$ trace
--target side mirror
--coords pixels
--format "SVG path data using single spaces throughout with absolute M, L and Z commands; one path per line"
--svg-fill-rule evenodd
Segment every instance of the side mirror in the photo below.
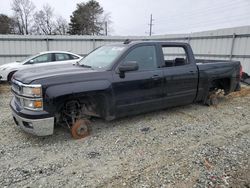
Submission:
M 123 72 L 134 71 L 138 70 L 139 67 L 137 62 L 135 61 L 127 61 L 129 62 L 125 62 L 125 63 L 120 65 L 118 69 L 119 69 L 119 72 Z
M 138 70 L 139 67 L 137 62 L 135 61 L 130 61 L 126 62 L 120 65 L 118 68 L 120 76 L 120 78 L 125 78 L 125 72 L 131 71 L 135 71 Z
M 30 64 L 34 64 L 34 60 L 32 59 L 27 63 Z

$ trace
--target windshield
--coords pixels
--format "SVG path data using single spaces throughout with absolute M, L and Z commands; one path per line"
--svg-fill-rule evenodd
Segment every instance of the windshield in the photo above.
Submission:
M 37 54 L 33 55 L 27 56 L 23 58 L 19 61 L 16 62 L 20 63 L 25 63 L 27 60 L 32 58 L 33 57 L 37 56 L 39 54 Z
M 106 69 L 110 67 L 115 59 L 121 54 L 125 47 L 121 46 L 102 46 L 91 53 L 84 58 L 79 62 L 79 65 L 84 66 L 88 66 L 93 68 Z

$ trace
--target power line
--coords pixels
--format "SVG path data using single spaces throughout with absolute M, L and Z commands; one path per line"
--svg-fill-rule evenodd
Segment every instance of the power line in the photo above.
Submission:
M 199 28 L 210 27 L 221 26 L 223 25 L 228 27 L 232 24 L 233 25 L 238 25 L 233 23 L 236 22 L 240 23 L 239 26 L 242 25 L 246 25 L 250 23 L 249 21 L 250 17 L 246 12 L 247 6 L 248 8 L 250 4 L 239 4 L 235 5 L 232 1 L 229 5 L 225 5 L 224 7 L 218 6 L 219 7 L 214 7 L 214 9 L 210 9 L 211 7 L 208 8 L 203 10 L 203 9 L 197 10 L 199 11 L 185 12 L 182 16 L 175 14 L 169 15 L 167 18 L 158 20 L 157 23 L 158 27 L 160 26 L 161 30 L 165 27 L 162 25 L 168 25 L 168 32 L 171 31 L 183 29 L 184 30 L 197 30 L 197 26 Z M 243 8 L 244 6 L 244 11 L 238 12 L 234 10 L 238 9 Z M 179 23 L 181 18 L 182 24 L 178 24 L 178 21 Z M 155 28 L 156 30 L 158 29 L 159 31 L 159 28 Z
M 199 9 L 194 11 L 186 12 L 182 13 L 180 17 L 180 14 L 175 14 L 169 15 L 169 18 L 161 19 L 158 21 L 163 22 L 168 22 L 170 21 L 177 22 L 173 20 L 177 20 L 181 18 L 189 19 L 193 19 L 199 17 L 204 17 L 218 14 L 219 13 L 225 12 L 229 12 L 233 13 L 235 9 L 240 9 L 244 7 L 249 7 L 249 4 L 234 4 L 237 2 L 230 2 L 232 3 L 227 3 L 227 4 L 222 6 L 218 4 L 220 6 L 212 7 L 208 7 L 205 9 Z
M 175 27 L 175 29 L 185 28 L 189 27 L 188 28 L 200 26 L 208 26 L 212 25 L 212 26 L 225 23 L 230 24 L 233 22 L 239 21 L 237 22 L 243 21 L 241 22 L 246 22 L 247 25 L 249 22 L 244 21 L 250 18 L 250 16 L 246 15 L 244 15 L 240 17 L 231 17 L 230 19 L 228 18 L 215 18 L 207 20 L 195 20 L 188 23 L 186 23 L 181 25 L 177 25 L 176 22 L 166 22 L 169 26 L 174 27 Z

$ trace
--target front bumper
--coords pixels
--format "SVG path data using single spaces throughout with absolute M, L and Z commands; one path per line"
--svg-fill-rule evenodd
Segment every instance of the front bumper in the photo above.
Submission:
M 0 81 L 3 82 L 7 81 L 7 75 L 5 71 L 1 70 L 0 71 Z
M 36 119 L 23 117 L 25 115 L 28 117 L 32 115 L 27 116 L 27 114 L 22 114 L 22 116 L 21 116 L 16 107 L 17 107 L 15 103 L 13 98 L 10 105 L 11 106 L 13 118 L 17 126 L 18 125 L 24 131 L 37 136 L 43 136 L 52 135 L 54 131 L 54 117 L 50 117 L 42 118 L 44 117 L 38 118 L 36 115 Z

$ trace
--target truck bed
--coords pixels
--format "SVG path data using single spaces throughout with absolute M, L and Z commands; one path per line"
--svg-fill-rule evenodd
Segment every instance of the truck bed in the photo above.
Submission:
M 234 91 L 239 89 L 240 73 L 241 66 L 239 61 L 216 60 L 196 59 L 196 60 L 196 64 L 199 71 L 199 87 L 198 96 L 201 95 L 205 96 L 203 95 L 205 94 L 201 92 L 206 92 L 206 87 L 210 87 L 209 84 L 214 84 L 210 82 L 212 81 L 221 80 L 229 86 L 224 89 L 226 94 L 227 94 Z
M 218 60 L 217 60 L 198 59 L 196 59 L 196 64 L 200 72 L 206 73 L 211 76 L 216 76 L 216 78 L 227 77 L 229 76 L 235 78 L 239 78 L 240 75 L 238 73 L 240 72 L 240 68 L 241 66 L 239 61 Z

